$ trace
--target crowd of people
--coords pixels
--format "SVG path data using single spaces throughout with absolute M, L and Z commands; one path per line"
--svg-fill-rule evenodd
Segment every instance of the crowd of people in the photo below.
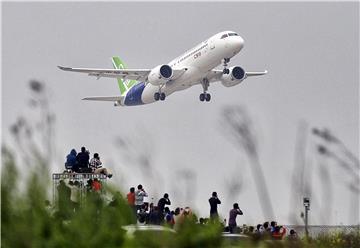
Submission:
M 180 208 L 170 212 L 170 208 L 165 205 L 171 205 L 171 202 L 169 198 L 169 194 L 165 193 L 163 197 L 158 201 L 157 205 L 145 203 L 143 198 L 148 196 L 148 195 L 141 184 L 139 184 L 136 191 L 134 187 L 131 187 L 129 192 L 127 195 L 127 201 L 130 207 L 132 208 L 134 215 L 140 223 L 154 224 L 156 225 L 167 224 L 172 227 L 173 227 L 175 223 L 175 219 L 180 213 Z
M 143 224 L 166 225 L 175 228 L 183 223 L 188 219 L 197 221 L 197 217 L 193 213 L 190 207 L 181 208 L 177 207 L 172 210 L 170 209 L 171 201 L 167 192 L 159 200 L 157 204 L 145 202 L 144 198 L 149 196 L 141 184 L 139 184 L 136 189 L 132 186 L 126 196 L 129 205 L 137 222 Z M 197 224 L 204 225 L 209 223 L 220 222 L 224 228 L 224 232 L 235 233 L 243 233 L 258 238 L 271 238 L 277 240 L 283 239 L 287 231 L 285 227 L 277 225 L 277 221 L 265 222 L 256 226 L 238 226 L 236 220 L 238 215 L 243 215 L 243 211 L 240 208 L 238 203 L 234 203 L 232 208 L 229 212 L 228 222 L 220 220 L 218 212 L 218 205 L 222 204 L 218 197 L 217 192 L 213 192 L 208 201 L 210 206 L 210 211 L 209 218 L 200 218 Z M 75 149 L 72 149 L 66 158 L 65 167 L 67 173 L 85 173 L 104 174 L 111 179 L 112 175 L 109 170 L 103 167 L 98 153 L 94 153 L 90 160 L 90 152 L 84 146 L 78 154 Z M 82 185 L 77 181 L 70 181 L 66 183 L 62 179 L 58 187 L 59 197 L 59 208 L 68 208 L 69 204 L 72 211 L 76 212 L 80 205 L 80 188 L 85 186 L 87 192 L 100 192 L 102 186 L 100 181 L 96 178 L 87 180 L 87 185 Z M 289 238 L 293 239 L 297 239 L 297 234 L 294 229 L 289 231 Z M 115 199 L 110 205 L 116 205 Z
M 85 147 L 81 147 L 81 152 L 77 153 L 75 149 L 72 149 L 68 155 L 66 156 L 65 169 L 66 172 L 75 173 L 86 173 L 103 174 L 110 178 L 112 177 L 112 175 L 107 168 L 104 168 L 100 159 L 100 157 L 98 153 L 94 153 L 92 158 L 90 160 L 90 153 Z
M 100 193 L 102 189 L 102 182 L 97 178 L 92 179 L 88 179 L 85 185 L 82 181 L 65 179 L 59 181 L 59 185 L 57 186 L 58 200 L 58 209 L 61 217 L 67 218 L 74 213 L 76 213 L 80 207 L 81 201 L 81 194 L 96 193 L 100 196 Z
M 252 226 L 238 226 L 236 221 L 237 215 L 244 215 L 238 203 L 234 203 L 232 208 L 229 212 L 229 218 L 227 223 L 226 219 L 222 222 L 220 221 L 218 211 L 218 205 L 222 203 L 218 197 L 217 192 L 213 192 L 209 200 L 210 210 L 209 218 L 200 218 L 198 221 L 197 218 L 193 213 L 190 207 L 181 208 L 177 207 L 172 210 L 170 208 L 171 202 L 169 198 L 169 194 L 165 193 L 162 198 L 160 198 L 157 204 L 144 202 L 144 197 L 149 196 L 140 183 L 135 191 L 135 187 L 131 187 L 126 197 L 129 205 L 132 208 L 134 215 L 139 223 L 144 224 L 166 225 L 175 229 L 187 219 L 191 219 L 201 225 L 205 225 L 211 222 L 219 221 L 224 226 L 224 232 L 235 233 L 241 233 L 246 234 L 255 238 L 271 238 L 276 240 L 280 240 L 284 238 L 286 234 L 286 228 L 278 225 L 276 221 L 266 222 L 262 224 L 258 224 L 256 228 Z M 288 238 L 296 239 L 297 237 L 295 230 L 291 230 Z

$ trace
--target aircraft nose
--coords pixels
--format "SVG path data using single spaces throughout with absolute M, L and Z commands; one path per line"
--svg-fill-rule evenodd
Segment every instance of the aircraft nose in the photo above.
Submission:
M 242 37 L 238 36 L 237 35 L 235 40 L 234 38 L 233 44 L 234 48 L 238 51 L 239 51 L 243 48 L 244 44 L 244 41 Z

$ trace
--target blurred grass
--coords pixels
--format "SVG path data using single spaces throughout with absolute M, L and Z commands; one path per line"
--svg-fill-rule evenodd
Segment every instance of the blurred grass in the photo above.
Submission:
M 47 173 L 42 165 L 32 165 L 36 169 L 29 173 L 27 182 L 24 190 L 19 191 L 19 174 L 13 153 L 3 145 L 2 150 L 1 201 L 1 247 L 8 247 L 190 247 L 312 247 L 360 247 L 359 232 L 349 233 L 336 233 L 320 236 L 315 239 L 301 240 L 297 242 L 261 240 L 257 241 L 250 238 L 245 240 L 232 242 L 223 240 L 221 236 L 222 226 L 218 223 L 211 225 L 198 225 L 195 218 L 185 221 L 179 228 L 176 233 L 160 233 L 156 235 L 150 233 L 140 232 L 136 233 L 135 238 L 128 236 L 122 226 L 132 224 L 134 221 L 131 210 L 122 196 L 116 194 L 114 189 L 106 188 L 105 190 L 117 197 L 115 206 L 108 206 L 97 193 L 91 193 L 86 198 L 86 202 L 77 213 L 73 213 L 67 216 L 54 214 L 46 208 L 44 203 L 47 198 L 47 192 L 49 173 Z
M 250 237 L 246 239 L 235 241 L 225 240 L 222 236 L 223 227 L 218 223 L 207 225 L 198 225 L 195 218 L 188 219 L 180 225 L 176 233 L 166 232 L 156 233 L 135 232 L 135 239 L 128 235 L 122 227 L 135 222 L 132 210 L 118 190 L 107 186 L 104 193 L 114 195 L 117 204 L 108 205 L 97 193 L 89 193 L 86 198 L 85 204 L 75 213 L 65 208 L 65 211 L 57 209 L 49 209 L 44 202 L 49 198 L 50 177 L 49 166 L 52 156 L 52 148 L 54 144 L 54 126 L 55 116 L 49 109 L 47 91 L 43 84 L 33 80 L 29 83 L 34 96 L 31 100 L 33 108 L 40 113 L 40 128 L 36 128 L 37 124 L 31 124 L 26 117 L 21 117 L 10 129 L 16 144 L 16 152 L 10 150 L 6 145 L 2 144 L 1 154 L 2 159 L 1 188 L 1 247 L 123 247 L 185 247 L 189 248 L 196 247 L 311 247 L 360 247 L 360 232 L 326 234 L 313 239 L 293 241 L 282 241 L 260 240 Z M 23 184 L 21 174 L 25 174 L 27 181 Z M 36 141 L 36 137 L 42 137 L 39 145 Z

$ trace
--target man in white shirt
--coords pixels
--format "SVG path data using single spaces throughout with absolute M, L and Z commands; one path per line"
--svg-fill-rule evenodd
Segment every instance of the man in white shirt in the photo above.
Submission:
M 144 204 L 144 197 L 147 197 L 148 195 L 143 188 L 141 184 L 139 184 L 137 188 L 139 190 L 135 191 L 135 202 L 136 210 L 140 210 L 142 205 Z

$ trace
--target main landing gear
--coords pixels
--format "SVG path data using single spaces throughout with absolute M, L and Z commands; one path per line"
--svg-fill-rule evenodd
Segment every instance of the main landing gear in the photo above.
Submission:
M 208 93 L 201 93 L 199 97 L 200 101 L 205 101 L 205 99 L 208 103 L 211 99 L 211 95 Z
M 227 67 L 228 63 L 230 62 L 230 58 L 224 58 L 223 63 L 224 69 L 223 70 L 223 74 L 229 74 L 230 72 L 230 71 Z
M 157 101 L 159 100 L 164 101 L 166 97 L 165 93 L 161 92 L 157 92 L 155 93 L 154 94 L 154 100 Z
M 208 93 L 207 92 L 209 86 L 209 82 L 207 78 L 204 78 L 201 83 L 203 87 L 204 92 L 200 94 L 199 98 L 202 102 L 206 100 L 208 103 L 211 99 L 211 95 Z
M 165 93 L 163 92 L 161 92 L 163 85 L 159 87 L 159 91 L 155 93 L 154 94 L 154 100 L 157 101 L 159 100 L 164 101 L 166 97 Z

